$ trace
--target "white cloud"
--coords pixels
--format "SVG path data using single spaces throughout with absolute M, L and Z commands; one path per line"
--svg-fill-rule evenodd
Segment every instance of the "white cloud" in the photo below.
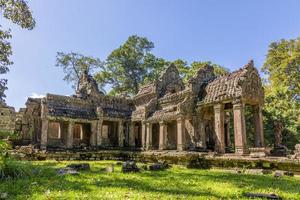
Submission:
M 42 98 L 46 96 L 44 94 L 40 94 L 33 92 L 30 97 L 33 98 Z

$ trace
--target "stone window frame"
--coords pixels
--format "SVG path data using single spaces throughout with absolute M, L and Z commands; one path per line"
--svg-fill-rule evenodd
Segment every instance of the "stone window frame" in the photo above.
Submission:
M 83 138 L 83 124 L 77 123 L 74 125 L 73 138 L 76 139 L 82 140 Z M 76 126 L 79 126 L 79 137 L 74 137 L 76 136 L 75 132 Z
M 48 134 L 49 139 L 61 139 L 61 123 L 56 121 L 52 121 L 50 123 L 49 121 L 49 126 L 50 128 L 51 123 L 56 124 L 58 124 L 58 130 L 57 137 L 50 137 L 53 136 L 49 133 Z M 49 132 L 49 130 L 47 131 Z

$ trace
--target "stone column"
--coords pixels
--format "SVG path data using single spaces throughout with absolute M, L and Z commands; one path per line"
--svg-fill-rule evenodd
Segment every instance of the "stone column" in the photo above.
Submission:
M 231 145 L 230 134 L 230 114 L 228 113 L 226 113 L 226 121 L 225 119 L 226 123 L 225 122 L 226 126 L 225 133 L 226 135 L 226 142 L 227 146 L 230 146 Z
M 262 110 L 262 106 L 258 105 L 256 105 L 254 106 L 253 107 L 254 128 L 255 132 L 255 147 L 264 147 L 264 141 L 263 124 L 263 119 Z
M 70 121 L 68 126 L 67 141 L 67 148 L 72 148 L 73 146 L 73 139 L 74 125 L 75 123 L 71 121 Z
M 235 149 L 235 153 L 238 154 L 245 154 L 247 153 L 246 140 L 246 129 L 244 111 L 244 104 L 240 101 L 238 101 L 233 103 L 233 107 L 234 123 L 234 131 Z
M 166 149 L 167 145 L 166 143 L 167 139 L 167 124 L 163 123 L 165 122 L 160 122 L 159 125 L 159 150 L 163 150 Z
M 224 105 L 222 104 L 218 104 L 214 105 L 214 120 L 215 138 L 215 151 L 217 151 L 219 153 L 225 153 L 225 146 L 224 129 Z
M 152 125 L 151 123 L 147 123 L 146 126 L 146 134 L 147 132 L 146 137 L 146 149 L 149 150 L 152 148 Z
M 101 146 L 102 144 L 102 130 L 103 120 L 101 119 L 99 119 L 97 125 L 97 130 L 96 141 L 97 147 Z
M 133 122 L 131 122 L 129 129 L 129 146 L 131 147 L 135 147 L 135 123 Z
M 41 149 L 45 149 L 47 148 L 48 136 L 48 127 L 49 121 L 47 119 L 43 119 L 42 122 L 41 138 Z
M 146 124 L 147 123 L 143 122 L 141 124 L 141 130 L 142 140 L 142 144 L 141 144 L 143 149 L 147 148 L 146 147 Z
M 41 138 L 41 149 L 45 149 L 47 148 L 48 140 L 48 126 L 49 122 L 47 118 L 48 111 L 47 106 L 46 98 L 43 98 L 41 101 L 41 117 L 42 121 Z
M 201 143 L 202 143 L 201 146 L 203 149 L 206 149 L 206 137 L 205 128 L 205 124 L 204 119 L 201 119 L 201 121 L 199 123 L 200 139 Z
M 183 117 L 179 117 L 177 120 L 177 150 L 181 151 L 185 149 L 185 119 Z
M 92 121 L 90 125 L 91 127 L 90 143 L 91 146 L 95 147 L 97 143 L 97 121 L 95 120 L 96 121 Z
M 118 141 L 119 147 L 124 147 L 124 130 L 123 121 L 121 120 L 119 120 L 118 125 L 118 139 L 119 139 Z

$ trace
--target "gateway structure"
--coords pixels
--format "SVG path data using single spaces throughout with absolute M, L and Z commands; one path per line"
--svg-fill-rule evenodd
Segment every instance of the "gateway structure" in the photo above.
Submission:
M 29 98 L 24 109 L 15 114 L 15 130 L 21 133 L 24 142 L 38 144 L 44 149 L 48 148 L 55 149 L 89 148 L 93 149 L 114 147 L 121 148 L 129 147 L 144 150 L 209 150 L 223 153 L 232 151 L 239 155 L 248 153 L 245 113 L 245 107 L 250 108 L 252 114 L 253 146 L 258 147 L 264 147 L 262 109 L 264 97 L 261 81 L 258 72 L 253 65 L 253 60 L 246 65 L 237 71 L 219 77 L 215 76 L 213 67 L 208 65 L 197 72 L 194 77 L 184 84 L 176 67 L 172 64 L 164 71 L 158 80 L 141 87 L 137 95 L 131 98 L 107 96 L 100 92 L 94 79 L 86 73 L 82 74 L 78 90 L 74 96 L 65 96 L 48 94 L 43 98 Z

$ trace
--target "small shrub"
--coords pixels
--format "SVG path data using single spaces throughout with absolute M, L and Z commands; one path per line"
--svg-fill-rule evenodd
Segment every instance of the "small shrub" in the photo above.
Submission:
M 3 158 L 1 162 L 0 163 L 0 180 L 10 179 L 23 178 L 27 178 L 33 175 L 32 166 L 28 163 L 26 163 L 14 160 L 10 158 Z

